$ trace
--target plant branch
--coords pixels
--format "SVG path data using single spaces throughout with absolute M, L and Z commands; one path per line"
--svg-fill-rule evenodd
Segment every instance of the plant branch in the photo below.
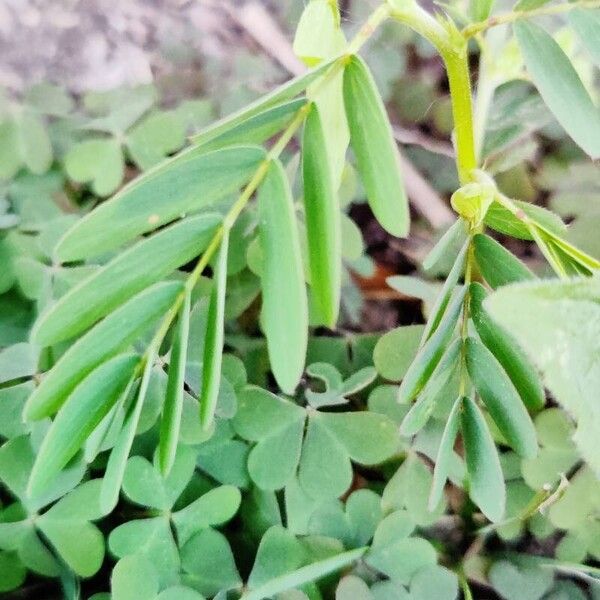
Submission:
M 529 10 L 506 12 L 508 13 L 490 17 L 483 21 L 466 26 L 462 31 L 463 38 L 468 39 L 495 26 L 512 23 L 519 20 L 540 16 L 553 15 L 568 12 L 576 8 L 591 9 L 600 8 L 600 0 L 582 0 L 578 2 L 564 3 L 547 7 L 547 6 Z

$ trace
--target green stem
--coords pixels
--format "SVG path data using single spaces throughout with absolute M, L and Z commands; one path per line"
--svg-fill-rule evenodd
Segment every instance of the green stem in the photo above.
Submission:
M 356 54 L 377 29 L 391 14 L 391 9 L 389 5 L 384 3 L 377 8 L 369 17 L 349 44 L 347 50 L 348 54 Z
M 490 17 L 483 21 L 466 26 L 462 31 L 463 38 L 468 39 L 477 34 L 495 26 L 512 23 L 521 19 L 526 19 L 538 16 L 561 14 L 572 10 L 576 8 L 591 9 L 600 8 L 600 0 L 583 0 L 578 2 L 565 3 L 547 7 L 542 7 L 530 10 L 514 11 L 499 15 Z
M 449 83 L 454 123 L 457 170 L 462 184 L 472 181 L 472 171 L 477 168 L 473 122 L 473 111 L 467 43 L 455 26 L 449 22 L 445 26 L 414 2 L 408 2 L 401 9 L 394 6 L 391 13 L 393 18 L 408 26 L 431 42 L 440 54 L 445 64 Z

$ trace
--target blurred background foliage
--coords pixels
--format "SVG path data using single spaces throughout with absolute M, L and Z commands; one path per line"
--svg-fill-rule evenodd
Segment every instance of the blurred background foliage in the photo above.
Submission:
M 31 325 L 39 311 L 95 269 L 93 264 L 66 269 L 52 261 L 55 242 L 74 221 L 137 175 L 186 145 L 186 138 L 213 120 L 244 105 L 301 70 L 290 43 L 304 3 L 299 0 L 233 2 L 168 0 L 113 2 L 99 0 L 65 3 L 27 0 L 4 0 L 0 5 L 0 229 L 0 384 L 36 375 L 40 356 L 27 342 Z M 431 47 L 405 29 L 389 22 L 374 37 L 363 52 L 384 96 L 405 163 L 405 175 L 415 219 L 409 240 L 392 239 L 373 219 L 351 166 L 347 164 L 343 181 L 345 281 L 342 322 L 337 337 L 312 336 L 307 365 L 327 361 L 345 378 L 374 363 L 380 377 L 390 383 L 400 380 L 414 353 L 422 328 L 395 328 L 422 322 L 450 265 L 441 264 L 424 279 L 421 261 L 453 219 L 447 198 L 458 186 L 450 140 L 452 125 L 448 91 L 443 66 Z M 600 484 L 580 463 L 568 435 L 570 425 L 560 408 L 547 408 L 535 420 L 542 448 L 538 458 L 520 463 L 512 453 L 502 455 L 508 490 L 508 515 L 516 518 L 500 528 L 496 556 L 483 558 L 474 549 L 464 566 L 470 579 L 492 596 L 491 585 L 501 599 L 522 600 L 524 585 L 533 599 L 584 599 L 584 588 L 565 580 L 554 582 L 544 569 L 514 560 L 505 551 L 554 554 L 564 562 L 600 561 Z M 562 132 L 528 82 L 520 78 L 520 61 L 509 53 L 496 76 L 483 153 L 486 166 L 506 194 L 557 211 L 569 224 L 567 237 L 594 256 L 600 258 L 600 172 Z M 250 383 L 268 385 L 268 366 L 263 340 L 247 335 L 255 333 L 260 255 L 255 239 L 255 216 L 250 209 L 234 228 L 228 268 L 228 345 L 243 358 Z M 462 549 L 463 539 L 453 539 L 452 518 L 423 513 L 432 474 L 419 456 L 434 459 L 449 406 L 447 402 L 425 431 L 413 441 L 402 440 L 409 457 L 380 492 L 390 510 L 405 509 L 420 528 L 436 526 L 441 547 Z M 16 416 L 32 384 L 1 388 L 0 436 L 8 440 L 29 432 Z M 576 473 L 569 488 L 547 513 L 521 519 L 528 504 L 559 471 Z M 368 407 L 399 423 L 409 408 L 396 405 L 394 385 L 372 386 L 367 376 Z M 351 33 L 375 7 L 372 1 L 346 0 L 341 3 L 344 28 Z M 310 533 L 331 534 L 331 524 L 344 521 L 343 507 L 334 502 L 313 519 Z M 25 573 L 12 554 L 0 553 L 0 573 L 4 573 L 5 589 L 19 586 Z M 342 599 L 387 598 L 382 590 L 365 590 L 349 576 L 340 585 Z M 546 268 L 528 241 L 510 240 L 510 248 L 538 272 Z M 581 50 L 575 39 L 557 24 L 556 38 L 574 57 Z M 599 72 L 583 61 L 575 64 L 591 90 Z M 412 581 L 410 598 L 426 598 L 426 583 Z M 215 475 L 210 447 L 201 459 L 206 473 Z M 260 535 L 278 519 L 257 523 L 244 516 Z M 457 455 L 451 479 L 459 483 L 464 466 Z M 146 414 L 149 430 L 161 408 L 158 402 Z M 233 444 L 231 430 L 212 444 Z M 418 491 L 405 500 L 399 492 L 404 486 Z M 459 16 L 469 8 L 460 2 L 450 8 Z M 299 164 L 291 155 L 287 166 L 292 177 Z M 343 398 L 343 389 L 326 389 L 331 398 Z M 456 580 L 450 579 L 448 599 L 456 595 Z M 231 371 L 244 370 L 231 358 Z M 473 46 L 473 64 L 477 74 L 477 52 Z M 306 525 L 293 532 L 299 535 L 309 532 Z M 198 442 L 193 426 L 189 439 Z M 193 317 L 203 319 L 201 307 Z M 460 505 L 451 495 L 447 503 Z

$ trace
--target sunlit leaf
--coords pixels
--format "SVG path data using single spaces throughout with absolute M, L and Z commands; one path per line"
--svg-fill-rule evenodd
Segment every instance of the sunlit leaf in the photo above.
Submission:
M 263 301 L 262 312 L 263 326 L 267 340 L 270 363 L 274 376 L 282 390 L 287 393 L 293 393 L 300 379 L 304 366 L 308 335 L 308 311 L 299 238 L 290 187 L 283 167 L 279 161 L 272 161 L 258 194 L 261 246 L 264 253 L 264 262 L 261 283 Z
M 369 204 L 380 224 L 392 235 L 403 237 L 408 234 L 410 223 L 407 199 L 399 167 L 398 153 L 384 106 L 373 79 L 365 63 L 358 56 L 352 56 L 346 66 L 344 73 L 344 99 L 351 137 L 351 144 L 356 156 L 358 170 L 365 188 Z

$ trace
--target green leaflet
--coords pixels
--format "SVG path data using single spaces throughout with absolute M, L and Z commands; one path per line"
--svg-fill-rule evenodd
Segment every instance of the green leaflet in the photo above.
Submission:
M 167 386 L 161 422 L 158 453 L 160 470 L 163 476 L 168 475 L 174 462 L 180 431 L 183 400 L 185 371 L 189 332 L 191 292 L 186 291 L 180 311 L 169 362 Z
M 535 428 L 514 386 L 506 373 L 494 355 L 480 342 L 470 336 L 466 341 L 466 364 L 469 375 L 476 389 L 501 433 L 512 448 L 521 456 L 525 458 L 533 458 L 537 453 L 537 440 Z
M 575 31 L 581 43 L 586 49 L 598 67 L 600 64 L 600 9 L 596 8 L 595 10 L 579 8 L 576 8 L 568 13 L 568 19 L 570 24 Z
M 398 237 L 405 237 L 408 233 L 410 225 L 408 202 L 399 168 L 398 153 L 384 106 L 373 79 L 365 63 L 357 56 L 352 56 L 345 67 L 343 88 L 345 105 L 351 138 L 351 144 L 356 156 L 357 167 L 364 185 L 369 204 L 378 221 L 389 233 Z
M 143 233 L 153 230 L 183 215 L 209 207 L 217 201 L 238 190 L 254 173 L 265 155 L 264 150 L 254 146 L 238 146 L 207 153 L 198 148 L 193 147 L 149 170 L 126 186 L 113 197 L 80 220 L 65 234 L 56 247 L 56 256 L 62 263 L 96 256 L 115 248 Z
M 266 582 L 256 589 L 245 592 L 242 596 L 240 600 L 262 600 L 273 596 L 284 591 L 301 587 L 302 585 L 319 579 L 348 565 L 357 560 L 366 552 L 367 548 L 363 547 L 345 552 L 302 567 L 290 573 L 282 575 Z
M 338 316 L 341 290 L 342 267 L 341 248 L 341 217 L 339 200 L 334 187 L 321 119 L 317 106 L 313 104 L 306 120 L 303 138 L 303 159 L 304 202 L 308 242 L 311 291 L 319 321 L 330 327 L 334 327 Z
M 528 72 L 547 106 L 572 139 L 588 154 L 594 159 L 600 157 L 600 110 L 594 104 L 570 61 L 558 44 L 544 29 L 528 21 L 520 21 L 513 25 L 514 29 Z
M 132 404 L 126 416 L 125 421 L 114 446 L 109 456 L 100 492 L 100 507 L 104 514 L 111 512 L 117 504 L 127 461 L 137 429 L 143 405 L 145 400 L 152 371 L 156 357 L 156 353 L 151 353 L 147 358 L 144 367 L 139 388 L 135 400 Z
M 220 386 L 224 335 L 225 302 L 227 279 L 227 269 L 229 238 L 229 231 L 225 229 L 213 277 L 213 285 L 208 312 L 206 333 L 204 343 L 202 369 L 202 388 L 200 400 L 200 421 L 202 428 L 206 431 L 212 426 Z
M 247 144 L 261 144 L 285 128 L 299 111 L 308 101 L 304 98 L 300 98 L 275 105 L 251 117 L 207 142 L 199 144 L 203 151 L 207 152 L 234 145 Z M 197 135 L 190 140 L 195 143 Z
M 427 255 L 423 261 L 422 266 L 426 271 L 430 270 L 446 257 L 448 253 L 453 251 L 456 246 L 461 246 L 467 238 L 467 233 L 464 219 L 458 218 L 446 231 Z
M 280 103 L 293 98 L 304 90 L 314 81 L 326 72 L 328 68 L 334 64 L 337 59 L 332 59 L 321 64 L 317 67 L 291 80 L 238 111 L 210 125 L 192 138 L 192 142 L 197 145 L 206 144 L 228 132 L 251 118 Z
M 429 510 L 433 512 L 442 499 L 444 487 L 449 474 L 453 453 L 454 444 L 459 430 L 462 407 L 463 402 L 462 398 L 458 398 L 455 402 L 449 416 L 443 433 L 435 463 L 432 486 L 429 497 L 428 504 Z
M 436 331 L 420 349 L 404 377 L 399 388 L 398 399 L 400 403 L 407 403 L 415 397 L 427 383 L 443 355 L 447 345 L 451 337 L 461 312 L 466 291 L 464 287 L 455 293 L 454 297 L 450 302 Z
M 449 383 L 457 366 L 462 345 L 462 340 L 458 337 L 447 349 L 432 373 L 432 374 L 417 400 L 406 415 L 401 424 L 401 433 L 405 436 L 411 436 L 416 434 L 426 425 L 434 410 L 440 394 Z
M 494 4 L 494 0 L 470 0 L 469 7 L 469 12 L 471 17 L 473 21 L 482 21 L 488 18 L 490 14 Z
M 493 321 L 482 305 L 487 294 L 482 285 L 473 282 L 470 287 L 470 314 L 476 329 L 482 341 L 493 354 L 505 370 L 518 392 L 526 407 L 530 410 L 539 410 L 544 406 L 545 402 L 544 390 L 537 372 L 527 356 L 520 348 L 514 338 L 499 325 Z
M 42 347 L 47 346 L 76 335 L 116 308 L 134 294 L 171 273 L 175 269 L 196 257 L 208 244 L 220 220 L 217 214 L 208 214 L 185 219 L 139 242 L 118 256 L 68 292 L 41 317 L 33 328 L 32 339 Z
M 308 311 L 299 238 L 291 192 L 284 169 L 279 161 L 271 161 L 267 174 L 258 192 L 258 202 L 260 229 L 260 241 L 264 256 L 263 272 L 261 278 L 261 286 L 263 299 L 262 316 L 271 367 L 276 381 L 283 391 L 289 394 L 293 393 L 303 372 L 308 338 Z
M 598 392 L 600 388 L 600 368 L 598 360 L 600 353 L 599 325 L 600 321 L 600 278 L 596 276 L 591 278 L 579 278 L 568 281 L 552 280 L 511 286 L 494 293 L 485 301 L 484 306 L 496 320 L 512 332 L 518 341 L 542 372 L 546 387 L 577 423 L 577 429 L 573 437 L 583 457 L 594 469 L 596 474 L 600 474 L 600 454 L 598 450 L 598 434 L 600 419 Z
M 499 232 L 509 236 L 527 240 L 533 240 L 530 230 L 523 220 L 519 218 L 497 201 L 493 201 L 488 209 L 483 222 L 489 227 Z M 554 235 L 560 236 L 567 234 L 567 227 L 559 216 L 546 208 L 527 202 L 516 200 L 511 201 L 517 208 L 522 210 L 529 219 L 531 221 Z
M 176 282 L 158 283 L 134 297 L 99 323 L 68 349 L 42 380 L 41 384 L 35 389 L 25 405 L 24 416 L 25 420 L 37 420 L 49 416 L 58 410 L 65 399 L 82 379 L 98 365 L 118 352 L 123 350 L 170 308 L 183 288 L 183 284 Z
M 535 279 L 535 275 L 528 269 L 528 267 L 496 241 L 489 237 L 483 234 L 478 234 L 473 237 L 474 253 L 480 272 L 492 288 L 497 288 L 510 283 L 527 280 Z
M 506 492 L 503 475 L 497 450 L 484 418 L 474 401 L 469 398 L 462 398 L 461 428 L 469 477 L 469 494 L 472 499 L 479 507 L 487 518 L 494 522 L 500 521 L 504 514 L 506 498 Z
M 122 354 L 111 359 L 90 373 L 74 390 L 56 417 L 43 441 L 31 473 L 28 488 L 30 495 L 34 495 L 42 491 L 45 485 L 50 482 L 78 451 L 86 439 L 118 399 L 127 386 L 139 361 L 139 356 L 134 354 Z
M 421 344 L 425 343 L 437 329 L 443 317 L 451 296 L 460 278 L 463 274 L 468 250 L 470 245 L 470 238 L 464 244 L 455 261 L 437 298 L 429 316 L 422 338 Z

